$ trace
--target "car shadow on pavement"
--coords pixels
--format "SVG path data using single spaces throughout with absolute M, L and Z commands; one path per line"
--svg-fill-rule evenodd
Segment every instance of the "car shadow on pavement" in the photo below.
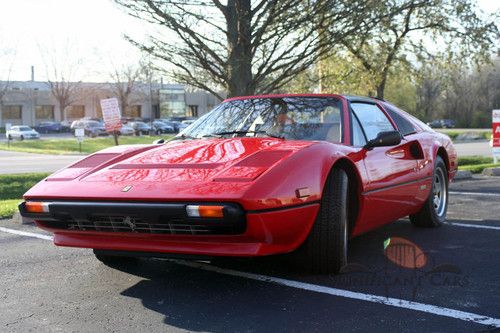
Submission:
M 145 308 L 163 314 L 165 324 L 192 331 L 208 331 L 215 332 L 249 330 L 273 330 L 282 331 L 286 325 L 297 330 L 319 330 L 332 329 L 335 322 L 333 316 L 341 322 L 343 312 L 348 317 L 352 317 L 352 310 L 334 303 L 335 298 L 300 290 L 290 292 L 290 288 L 252 280 L 231 276 L 184 266 L 167 260 L 155 259 L 142 259 L 132 264 L 115 265 L 113 268 L 145 279 L 122 292 L 123 296 L 140 299 Z M 414 270 L 400 267 L 388 261 L 384 254 L 384 241 L 395 236 L 412 240 L 426 249 L 436 252 L 435 246 L 444 239 L 443 230 L 434 233 L 435 240 L 430 239 L 430 229 L 415 229 L 408 221 L 400 221 L 353 239 L 350 246 L 349 257 L 354 266 L 340 275 L 305 275 L 290 264 L 286 256 L 277 256 L 259 259 L 244 259 L 216 260 L 213 264 L 221 268 L 284 278 L 321 285 L 408 299 L 415 297 L 415 285 L 372 285 L 342 284 L 341 281 L 351 281 L 345 277 L 366 276 L 367 272 L 373 276 L 407 279 L 414 275 Z M 318 301 L 329 303 L 335 308 L 335 316 L 331 313 L 327 306 L 318 307 Z M 327 323 L 320 319 L 326 316 L 333 319 Z

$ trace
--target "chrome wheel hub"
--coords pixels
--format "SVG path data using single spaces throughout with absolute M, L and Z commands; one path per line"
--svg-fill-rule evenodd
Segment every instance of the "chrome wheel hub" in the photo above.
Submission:
M 445 211 L 447 198 L 446 179 L 443 170 L 440 168 L 438 168 L 434 176 L 433 185 L 433 204 L 436 214 L 440 217 L 444 215 Z

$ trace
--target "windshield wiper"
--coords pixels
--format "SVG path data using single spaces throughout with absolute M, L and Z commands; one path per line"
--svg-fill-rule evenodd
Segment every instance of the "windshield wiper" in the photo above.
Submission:
M 180 140 L 191 139 L 199 139 L 199 138 L 183 134 L 176 136 L 169 140 L 168 141 Z
M 202 136 L 204 137 L 208 137 L 221 136 L 235 134 L 239 135 L 242 134 L 263 134 L 267 136 L 280 139 L 284 139 L 284 137 L 270 133 L 266 131 L 262 131 L 242 130 L 235 130 L 233 131 L 227 131 L 209 134 Z

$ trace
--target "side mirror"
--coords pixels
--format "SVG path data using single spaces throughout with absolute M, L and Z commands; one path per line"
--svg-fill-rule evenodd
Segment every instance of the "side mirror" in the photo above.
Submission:
M 394 146 L 400 144 L 402 138 L 400 132 L 396 131 L 387 131 L 383 132 L 380 132 L 375 139 L 370 140 L 364 147 L 365 149 L 370 150 L 375 147 L 390 146 Z
M 154 141 L 153 140 L 153 144 L 163 144 L 165 141 L 163 138 L 162 139 L 158 139 Z

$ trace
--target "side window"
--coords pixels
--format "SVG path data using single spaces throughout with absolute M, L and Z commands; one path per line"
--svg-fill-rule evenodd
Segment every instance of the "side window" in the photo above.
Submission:
M 367 140 L 371 140 L 376 138 L 377 134 L 384 131 L 393 131 L 395 130 L 393 126 L 389 120 L 382 111 L 376 105 L 367 103 L 351 103 L 351 106 L 355 115 L 356 115 L 360 122 L 366 136 Z
M 354 113 L 351 114 L 352 124 L 352 145 L 356 147 L 363 147 L 367 142 L 359 121 Z
M 404 136 L 411 134 L 416 133 L 416 129 L 414 127 L 411 122 L 406 119 L 395 110 L 389 106 L 385 105 L 385 108 L 387 112 L 397 126 L 401 134 Z

